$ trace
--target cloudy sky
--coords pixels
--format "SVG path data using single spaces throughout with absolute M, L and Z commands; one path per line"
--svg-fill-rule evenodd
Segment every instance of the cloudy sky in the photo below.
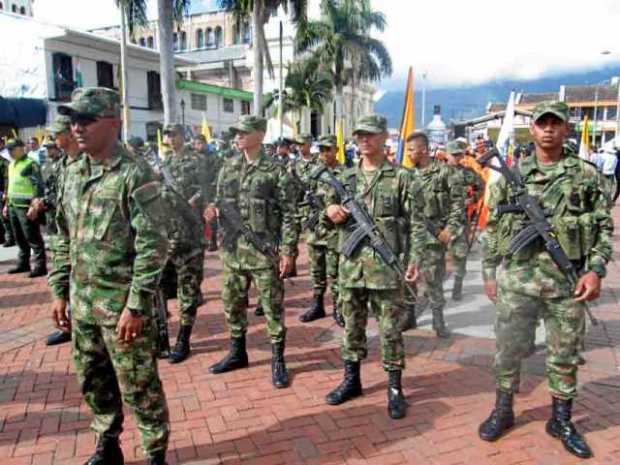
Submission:
M 388 27 L 381 36 L 392 54 L 395 72 L 392 78 L 384 81 L 380 86 L 385 89 L 400 87 L 410 65 L 418 76 L 426 72 L 429 85 L 435 87 L 479 83 L 498 78 L 517 78 L 532 79 L 548 73 L 591 69 L 615 63 L 620 65 L 620 2 L 615 0 L 457 0 L 372 0 L 375 8 L 383 11 L 387 15 Z M 113 0 L 35 0 L 35 16 L 39 19 L 82 29 L 118 23 L 118 11 Z M 602 55 L 601 51 L 610 51 L 609 55 Z

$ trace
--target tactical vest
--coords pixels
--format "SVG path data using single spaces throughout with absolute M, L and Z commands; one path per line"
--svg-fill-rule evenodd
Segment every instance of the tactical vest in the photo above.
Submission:
M 28 207 L 34 196 L 34 187 L 30 176 L 21 175 L 25 171 L 31 171 L 32 165 L 34 162 L 26 157 L 24 157 L 19 160 L 15 160 L 9 164 L 9 176 L 8 197 L 9 205 L 23 207 Z
M 595 243 L 598 233 L 598 228 L 594 208 L 594 202 L 595 196 L 600 195 L 596 176 L 588 176 L 586 172 L 586 163 L 573 157 L 563 161 L 566 174 L 555 178 L 551 183 L 545 186 L 541 192 L 530 192 L 539 200 L 556 237 L 562 248 L 570 260 L 574 262 L 577 268 L 581 268 Z M 512 239 L 528 225 L 528 217 L 516 208 L 511 212 L 511 202 L 498 206 L 498 251 L 500 255 L 506 256 Z M 514 255 L 515 260 L 528 260 L 545 248 L 542 240 L 538 239 Z M 506 210 L 505 214 L 500 212 Z

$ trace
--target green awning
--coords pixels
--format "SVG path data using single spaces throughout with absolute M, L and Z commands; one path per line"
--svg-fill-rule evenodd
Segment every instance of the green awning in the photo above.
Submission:
M 214 85 L 196 81 L 182 80 L 178 80 L 176 84 L 177 89 L 182 90 L 187 90 L 191 92 L 219 95 L 228 98 L 240 100 L 251 101 L 253 100 L 253 94 L 247 91 Z

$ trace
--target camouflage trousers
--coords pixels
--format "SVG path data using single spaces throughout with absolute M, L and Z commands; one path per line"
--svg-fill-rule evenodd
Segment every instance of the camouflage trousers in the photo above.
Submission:
M 325 293 L 327 285 L 327 279 L 329 278 L 333 301 L 337 303 L 338 293 L 338 266 L 339 256 L 338 252 L 323 245 L 308 244 L 307 248 L 310 260 L 310 273 L 313 285 L 314 296 L 321 296 Z
M 467 235 L 464 234 L 452 240 L 449 244 L 448 249 L 451 255 L 454 268 L 454 273 L 455 277 L 464 278 L 466 274 L 466 267 L 468 246 L 467 241 Z
M 172 261 L 176 270 L 177 282 L 177 295 L 180 318 L 180 324 L 184 326 L 193 326 L 195 322 L 198 307 L 203 304 L 203 299 L 200 287 L 203 280 L 204 272 L 204 255 L 202 250 L 199 254 L 183 258 L 173 258 Z
M 443 283 L 446 269 L 445 262 L 446 246 L 439 244 L 434 244 L 425 248 L 422 254 L 420 269 L 423 279 L 422 292 L 429 300 L 431 309 L 443 309 L 446 302 L 443 289 Z
M 272 343 L 284 342 L 286 330 L 285 326 L 283 302 L 284 296 L 284 283 L 278 276 L 275 268 L 256 270 L 234 270 L 224 265 L 222 298 L 227 322 L 231 338 L 240 338 L 246 334 L 248 325 L 247 316 L 247 309 L 249 282 L 254 281 L 258 294 L 258 298 L 264 311 L 267 323 L 267 329 Z
M 140 432 L 142 445 L 145 455 L 150 456 L 167 449 L 170 430 L 169 414 L 166 399 L 159 376 L 155 351 L 155 336 L 152 325 L 149 319 L 145 322 L 143 334 L 131 344 L 118 343 L 115 326 L 106 326 L 73 318 L 72 323 L 72 351 L 78 379 L 85 401 L 95 415 L 90 427 L 99 436 L 114 438 L 121 434 L 124 417 L 122 406 L 122 400 L 129 406 L 134 415 L 137 426 Z
M 366 329 L 370 307 L 378 321 L 380 334 L 382 362 L 385 371 L 404 369 L 405 365 L 405 356 L 402 332 L 407 316 L 403 302 L 403 291 L 398 289 L 379 290 L 364 288 L 341 288 L 339 304 L 345 323 L 342 345 L 342 358 L 346 361 L 361 361 L 367 357 L 367 346 Z
M 574 302 L 572 295 L 547 297 L 529 291 L 537 289 L 525 280 L 524 272 L 499 274 L 495 324 L 496 340 L 496 351 L 494 366 L 497 388 L 504 391 L 511 391 L 518 385 L 522 359 L 534 353 L 535 332 L 540 317 L 544 320 L 546 332 L 546 345 L 547 349 L 546 368 L 550 392 L 557 398 L 570 399 L 576 396 L 578 365 L 582 362 L 581 351 L 585 330 L 585 304 Z M 530 273 L 529 278 L 533 281 Z

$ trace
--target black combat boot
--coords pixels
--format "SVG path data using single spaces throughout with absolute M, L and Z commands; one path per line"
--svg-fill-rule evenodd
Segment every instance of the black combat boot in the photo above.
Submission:
M 454 281 L 454 283 L 452 291 L 452 300 L 457 301 L 463 300 L 462 299 L 463 278 L 458 276 L 455 276 Z
M 572 408 L 572 399 L 566 400 L 552 397 L 552 415 L 546 424 L 546 432 L 552 436 L 561 440 L 566 450 L 577 457 L 584 458 L 591 458 L 594 454 L 586 442 L 584 437 L 577 431 L 575 425 L 571 422 Z
M 124 457 L 119 442 L 118 438 L 113 438 L 99 437 L 97 444 L 95 454 L 89 458 L 85 465 L 124 465 Z
M 490 415 L 479 427 L 479 437 L 486 441 L 494 441 L 498 439 L 508 430 L 514 426 L 513 397 L 513 393 L 498 390 L 496 393 L 496 403 L 495 408 Z
M 25 263 L 26 264 L 19 264 L 15 267 L 8 270 L 7 273 L 10 274 L 15 274 L 29 272 L 31 271 L 29 264 Z
M 272 344 L 272 382 L 275 387 L 279 389 L 285 388 L 289 386 L 289 381 L 288 372 L 285 364 L 284 355 L 285 341 Z
M 443 308 L 438 308 L 436 309 L 432 309 L 432 326 L 436 333 L 437 337 L 442 338 L 450 338 L 450 333 L 445 324 L 443 312 Z
M 263 316 L 265 315 L 264 310 L 261 303 L 260 299 L 258 299 L 257 302 L 255 310 L 255 316 Z
M 67 342 L 71 341 L 71 334 L 72 333 L 58 330 L 48 336 L 46 341 L 46 345 L 49 346 L 58 345 Z
M 188 325 L 180 325 L 179 331 L 174 349 L 170 353 L 169 358 L 169 362 L 173 364 L 179 363 L 187 359 L 190 353 L 190 338 L 192 331 L 192 326 Z
M 209 242 L 207 250 L 210 252 L 218 251 L 217 238 L 215 234 L 212 234 L 212 235 Z
M 344 378 L 340 385 L 326 396 L 326 402 L 331 405 L 338 405 L 356 397 L 362 395 L 362 388 L 360 376 L 360 362 L 348 361 L 344 361 Z
M 167 465 L 167 463 L 165 460 L 165 452 L 158 452 L 153 455 L 147 457 L 147 465 Z
M 209 368 L 209 372 L 213 374 L 218 374 L 227 372 L 242 368 L 246 368 L 249 364 L 248 357 L 246 350 L 246 341 L 245 336 L 238 338 L 232 338 L 230 342 L 230 349 L 229 354 L 220 361 Z
M 315 294 L 310 308 L 304 314 L 300 315 L 299 320 L 305 323 L 314 321 L 321 318 L 324 318 L 326 315 L 324 307 L 324 296 L 321 292 L 321 294 Z
M 341 311 L 340 310 L 337 305 L 334 305 L 333 312 L 333 317 L 336 323 L 339 327 L 344 328 L 345 326 L 345 321 Z
M 16 246 L 16 242 L 13 240 L 7 240 L 1 247 L 8 248 Z
M 389 377 L 387 394 L 388 400 L 388 413 L 391 419 L 403 419 L 406 415 L 408 406 L 402 391 L 402 370 L 391 370 L 389 373 Z
M 417 328 L 416 305 L 413 303 L 406 303 L 405 308 L 407 315 L 407 319 L 404 326 L 403 331 L 406 331 Z
M 29 274 L 29 278 L 34 278 L 44 276 L 48 275 L 47 274 L 47 269 L 45 265 L 37 265 Z

